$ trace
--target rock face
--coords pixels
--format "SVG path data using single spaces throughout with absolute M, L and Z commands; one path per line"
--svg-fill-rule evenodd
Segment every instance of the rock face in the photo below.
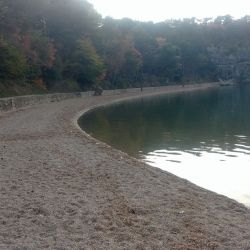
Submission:
M 240 83 L 250 83 L 250 48 L 233 48 L 235 49 L 229 48 L 217 47 L 213 46 L 215 47 L 210 47 L 207 49 L 213 63 L 216 65 L 217 69 L 218 76 L 224 80 L 232 79 L 237 82 Z

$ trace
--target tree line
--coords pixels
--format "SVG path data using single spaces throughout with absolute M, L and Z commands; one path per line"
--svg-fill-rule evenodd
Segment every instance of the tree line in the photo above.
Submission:
M 107 89 L 148 86 L 175 84 L 186 82 L 192 82 L 217 81 L 220 75 L 215 58 L 211 52 L 215 48 L 227 54 L 233 54 L 244 47 L 249 52 L 250 26 L 250 16 L 235 20 L 230 16 L 223 16 L 212 19 L 207 18 L 199 21 L 195 18 L 179 20 L 169 20 L 159 23 L 134 21 L 130 19 L 115 20 L 109 17 L 103 18 L 96 11 L 90 3 L 84 0 L 0 0 L 0 84 L 7 87 L 14 84 L 19 86 L 26 85 L 46 91 L 75 91 L 88 90 L 100 86 Z

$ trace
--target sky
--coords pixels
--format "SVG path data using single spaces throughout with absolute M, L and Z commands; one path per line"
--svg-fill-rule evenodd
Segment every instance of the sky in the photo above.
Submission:
M 116 19 L 120 19 L 126 17 L 136 20 L 143 21 L 149 21 L 158 22 L 163 21 L 167 19 L 178 19 L 195 17 L 199 18 L 210 17 L 214 17 L 229 14 L 235 18 L 239 18 L 244 16 L 250 13 L 250 1 L 248 0 L 187 0 L 117 0 L 88 0 L 93 4 L 95 8 L 103 17 L 110 16 Z

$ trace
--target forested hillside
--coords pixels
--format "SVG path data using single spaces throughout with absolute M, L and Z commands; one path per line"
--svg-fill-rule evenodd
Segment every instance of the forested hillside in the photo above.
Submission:
M 228 79 L 232 78 L 240 82 L 248 82 L 250 78 L 250 17 L 246 16 L 236 21 L 229 16 L 218 17 L 214 20 L 210 19 L 198 20 L 194 18 L 181 20 L 170 20 L 155 24 L 150 22 L 144 23 L 128 19 L 116 20 L 109 18 L 104 19 L 96 12 L 91 4 L 84 0 L 0 0 L 0 96 L 15 94 L 61 91 L 62 92 L 85 90 L 93 88 L 99 85 L 103 88 L 119 88 L 145 86 L 164 85 L 172 83 L 214 81 L 219 78 Z

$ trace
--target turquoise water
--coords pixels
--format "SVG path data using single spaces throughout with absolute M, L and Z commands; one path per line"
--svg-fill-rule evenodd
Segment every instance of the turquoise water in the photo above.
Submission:
M 99 109 L 87 114 L 79 120 L 80 126 L 90 135 L 139 159 L 154 167 L 163 169 L 205 188 L 227 196 L 247 205 L 250 206 L 250 87 L 223 87 L 218 89 L 181 94 L 140 99 Z

